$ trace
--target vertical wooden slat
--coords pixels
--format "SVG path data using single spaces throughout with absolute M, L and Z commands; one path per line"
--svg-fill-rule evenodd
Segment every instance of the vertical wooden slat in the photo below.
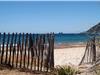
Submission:
M 5 43 L 4 45 L 5 41 L 5 32 L 3 35 L 3 42 L 2 46 L 3 44 L 2 49 L 1 60 L 1 65 L 3 63 L 3 59 L 4 53 L 5 49 L 4 51 L 4 47 Z
M 31 63 L 30 67 L 31 65 L 31 71 L 32 69 L 33 59 L 34 55 L 33 46 L 33 41 L 32 34 L 30 34 L 29 45 L 30 50 L 31 54 L 31 60 L 30 65 Z
M 41 47 L 42 39 L 42 35 L 40 35 L 39 40 L 39 72 L 41 69 L 40 70 L 41 66 L 41 54 L 40 56 L 41 52 Z
M 20 50 L 20 57 L 21 55 L 20 60 L 20 69 L 22 66 L 22 53 L 24 49 L 24 34 L 23 32 L 22 39 L 22 48 Z
M 9 59 L 8 64 L 11 65 L 10 62 L 11 64 L 11 54 L 13 43 L 14 33 L 10 36 L 12 36 L 11 39 L 10 48 Z
M 18 60 L 19 56 L 20 44 L 21 33 L 19 33 L 19 35 L 17 47 L 17 54 L 16 63 L 16 67 L 18 67 L 19 61 Z
M 34 52 L 34 44 L 33 46 L 34 40 L 34 34 L 33 36 L 33 40 L 32 38 L 32 34 L 30 39 L 31 45 L 31 69 L 32 71 L 33 64 Z
M 47 70 L 46 69 L 45 66 L 47 66 L 47 62 L 45 62 L 45 59 L 47 61 L 47 56 L 45 56 L 45 55 L 47 48 L 47 43 L 48 39 L 47 41 L 47 35 L 45 34 L 43 38 L 44 44 L 43 57 L 43 71 Z
M 0 60 L 1 58 L 1 43 L 2 39 L 1 41 L 2 36 L 1 38 L 1 32 L 0 35 Z M 1 64 L 1 60 L 0 62 Z
M 50 62 L 49 64 L 50 60 L 50 36 L 51 35 L 47 34 L 48 45 L 48 49 L 47 47 L 48 51 L 46 63 L 46 69 L 47 67 L 46 71 L 48 71 L 49 67 Z
M 86 53 L 88 49 L 89 42 L 87 42 L 85 51 L 81 61 L 79 64 L 80 65 L 84 62 L 86 61 L 84 61 Z
M 36 34 L 35 43 L 36 56 L 36 58 L 34 62 L 34 70 L 37 70 L 38 68 L 38 34 Z
M 0 34 L 0 54 L 1 52 L 1 32 Z
M 2 39 L 1 41 L 2 36 L 1 38 L 2 34 L 0 32 L 0 60 L 1 58 L 1 47 Z M 1 64 L 1 60 L 0 62 Z
M 53 70 L 54 66 L 54 32 L 51 36 L 51 70 Z
M 94 36 L 92 42 L 93 40 L 93 62 L 97 61 L 96 60 L 96 47 L 95 42 L 95 38 Z
M 49 69 L 51 69 L 51 64 L 52 60 L 51 57 L 52 59 L 51 55 L 52 49 L 52 45 L 51 40 L 52 42 L 51 35 L 50 33 L 49 36 L 49 52 L 50 50 L 49 59 Z
M 30 67 L 31 65 L 31 69 L 32 71 L 33 63 L 33 59 L 34 55 L 33 48 L 31 48 L 31 62 Z
M 41 71 L 42 70 L 41 65 L 42 57 L 41 52 L 42 54 L 42 34 L 40 35 L 39 44 L 39 71 Z
M 12 60 L 11 64 L 13 68 L 14 55 L 14 42 L 13 42 L 12 49 L 12 57 L 11 55 Z M 14 40 L 15 39 L 14 37 L 13 41 Z M 14 35 L 15 37 L 15 34 Z
M 48 64 L 49 70 L 52 70 L 54 67 L 54 36 L 52 35 L 55 35 L 51 33 L 50 35 L 49 33 L 49 40 L 48 38 L 49 44 L 49 49 L 48 53 L 49 51 L 48 56 L 48 60 L 49 58 Z
M 92 46 L 93 43 L 91 38 L 89 45 L 89 48 L 87 53 L 87 57 L 88 59 L 87 63 L 91 63 L 93 60 L 93 46 L 92 48 L 93 44 Z
M 42 35 L 41 42 L 41 62 L 40 71 L 42 71 L 43 65 L 43 54 L 45 41 L 45 35 Z
M 40 62 L 40 34 L 38 37 L 37 46 L 38 54 L 38 58 L 37 61 L 38 59 L 37 64 L 37 69 L 39 72 Z
M 91 51 L 88 51 L 92 49 L 90 49 L 91 41 L 89 41 L 87 49 L 86 54 L 85 53 L 86 59 L 86 64 L 89 60 L 88 61 L 88 56 L 86 56 L 87 55 L 91 54 L 89 52 Z
M 8 50 L 9 46 L 8 48 L 9 43 L 10 35 L 8 32 L 8 35 L 6 47 L 6 55 L 5 62 L 7 65 L 8 54 Z
M 34 37 L 34 45 L 33 49 L 35 53 L 33 54 L 35 54 L 34 63 L 34 70 L 35 72 L 37 65 L 36 67 L 37 63 L 37 43 L 38 39 L 36 38 L 38 38 L 38 34 L 37 33 Z
M 49 63 L 48 61 L 49 65 L 49 69 L 51 70 L 53 62 L 52 64 L 52 59 L 53 47 L 52 46 L 53 42 L 52 44 L 53 37 L 52 39 L 52 34 L 49 34 L 49 44 L 50 54 Z
M 13 53 L 12 56 L 13 54 L 12 59 L 12 66 L 14 66 L 14 57 L 16 50 L 16 44 L 17 36 L 17 32 L 15 35 L 14 41 L 13 45 L 14 43 L 13 51 Z
M 25 49 L 24 58 L 24 62 L 23 60 L 24 64 L 24 69 L 25 67 L 25 62 L 26 58 L 25 60 L 26 56 L 26 48 L 27 44 L 28 40 L 27 42 L 28 38 L 28 33 L 26 33 L 25 45 Z
M 31 34 L 30 32 L 29 39 L 29 43 L 27 44 L 28 50 L 27 48 L 28 52 L 28 58 L 27 69 L 29 66 L 30 55 L 31 43 L 32 41 Z

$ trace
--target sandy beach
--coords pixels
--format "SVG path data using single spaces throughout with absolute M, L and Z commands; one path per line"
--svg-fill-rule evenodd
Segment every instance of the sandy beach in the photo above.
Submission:
M 85 51 L 85 47 L 71 47 L 73 48 L 69 48 L 55 49 L 54 52 L 54 58 L 55 66 L 60 65 L 65 65 L 69 64 L 76 65 L 77 66 L 80 62 L 83 56 Z

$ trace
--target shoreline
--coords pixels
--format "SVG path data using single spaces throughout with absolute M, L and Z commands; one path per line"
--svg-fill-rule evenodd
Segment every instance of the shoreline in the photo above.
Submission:
M 68 48 L 81 47 L 86 47 L 86 43 L 82 43 L 84 42 L 80 43 L 76 42 L 78 43 L 59 43 L 61 44 L 57 43 L 54 43 L 54 49 L 61 49 Z M 13 44 L 12 46 L 17 46 L 17 44 Z M 7 44 L 4 44 L 4 45 L 5 48 Z M 1 48 L 3 45 L 1 44 L 0 44 Z M 7 45 L 10 46 L 10 44 Z
M 54 44 L 54 49 L 60 49 L 69 48 L 82 47 L 86 47 L 86 43 L 64 43 L 60 44 Z

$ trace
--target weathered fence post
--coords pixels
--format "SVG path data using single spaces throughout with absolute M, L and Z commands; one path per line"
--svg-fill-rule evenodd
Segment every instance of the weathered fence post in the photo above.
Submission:
M 28 49 L 27 48 L 28 52 L 28 57 L 27 68 L 29 67 L 30 55 L 30 47 L 31 49 L 30 45 L 31 47 L 30 43 L 31 45 L 30 41 L 31 37 L 31 32 L 30 35 L 27 36 L 29 36 L 28 39 L 29 37 L 27 45 Z
M 51 34 L 51 70 L 53 70 L 54 66 L 54 34 L 55 33 Z
M 0 54 L 1 52 L 1 32 L 0 34 Z
M 47 65 L 46 66 L 47 70 L 45 71 L 48 71 L 50 67 L 50 34 L 47 34 L 48 44 L 48 48 L 47 49 L 48 51 L 46 63 Z
M 40 44 L 41 48 L 41 53 L 40 51 L 41 55 L 40 57 L 41 57 L 40 70 L 41 71 L 42 71 L 43 63 L 43 54 L 45 41 L 45 35 L 41 35 L 41 46 Z
M 8 33 L 7 41 L 6 48 L 6 55 L 5 62 L 7 65 L 8 54 L 8 50 L 9 46 L 8 48 L 9 42 L 10 34 Z
M 5 41 L 5 32 L 3 35 L 3 40 L 2 49 L 1 60 L 1 65 L 3 61 L 4 51 L 5 51 L 4 48 L 5 43 L 4 45 Z
M 16 49 L 17 53 L 16 63 L 16 67 L 18 67 L 19 60 L 18 62 L 19 55 L 20 47 L 21 44 L 20 43 L 21 33 L 19 33 L 18 41 L 17 46 L 17 51 Z
M 85 52 L 83 57 L 79 65 L 80 65 L 85 62 L 85 65 L 86 63 L 91 63 L 92 64 L 96 62 L 96 43 L 95 43 L 95 37 L 92 38 L 92 39 L 89 40 L 87 43 Z M 86 59 L 85 59 L 86 58 Z M 86 61 L 86 62 L 85 61 Z
M 40 36 L 38 36 L 37 47 L 38 52 L 37 50 L 38 54 L 38 58 L 37 67 L 38 72 L 39 70 L 39 66 L 40 60 L 39 62 L 40 58 Z
M 54 60 L 53 55 L 54 51 L 53 53 L 53 49 L 54 41 L 53 43 L 54 38 L 53 40 L 53 34 L 49 34 L 49 45 L 50 55 L 49 62 L 49 66 L 50 70 L 53 69 L 54 65 L 54 61 L 52 60 Z
M 13 45 L 14 47 L 13 46 L 13 51 L 12 62 L 12 66 L 14 66 L 14 57 L 16 50 L 16 42 L 17 38 L 17 34 L 16 32 Z
M 52 50 L 52 37 L 51 36 L 53 35 L 49 34 L 49 44 L 50 48 L 49 46 L 50 50 L 50 54 L 49 63 L 49 69 L 51 70 L 52 58 L 52 54 L 51 56 Z
M 34 52 L 33 49 L 33 43 L 32 34 L 30 32 L 29 43 L 29 49 L 31 53 L 31 69 L 32 71 L 33 61 Z
M 96 60 L 96 48 L 95 37 L 94 37 L 92 41 L 93 41 L 93 62 L 97 61 Z
M 34 61 L 34 72 L 36 70 L 37 60 L 37 37 L 38 35 L 35 36 L 34 34 L 34 40 L 33 49 L 35 53 L 33 54 L 35 54 L 35 58 L 33 59 Z
M 23 60 L 24 64 L 24 68 L 25 68 L 25 64 L 26 52 L 26 48 L 28 41 L 28 33 L 26 33 L 25 44 L 25 49 L 24 58 L 24 62 Z
M 11 61 L 11 54 L 13 43 L 14 33 L 13 33 L 11 38 L 10 49 L 9 60 L 8 64 L 11 65 L 10 63 Z
M 22 66 L 22 54 L 24 50 L 24 34 L 23 32 L 22 39 L 22 45 L 20 51 L 20 69 Z

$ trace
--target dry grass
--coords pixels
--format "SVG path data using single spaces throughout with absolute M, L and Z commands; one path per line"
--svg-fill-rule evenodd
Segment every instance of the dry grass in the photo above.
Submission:
M 31 57 L 29 57 L 29 66 L 28 69 L 20 69 L 16 68 L 18 69 L 14 69 L 14 66 L 16 66 L 16 60 L 17 58 L 15 54 L 14 57 L 13 65 L 14 63 L 13 67 L 13 69 L 11 65 L 7 65 L 3 64 L 5 65 L 0 65 L 0 75 L 53 75 L 53 74 L 45 72 L 36 72 L 35 70 L 35 72 L 28 70 L 29 68 L 30 70 L 31 62 Z M 34 69 L 34 62 L 36 62 L 36 67 L 38 65 L 37 62 L 37 58 L 33 58 L 33 65 L 32 65 Z M 25 61 L 25 66 L 27 66 L 28 61 L 28 57 L 26 54 Z M 19 54 L 18 60 L 17 64 L 18 62 L 18 67 L 19 67 L 20 61 L 20 57 L 21 57 Z M 4 54 L 2 62 L 5 63 L 5 58 L 6 58 Z M 24 61 L 23 63 L 24 58 L 22 55 L 22 68 L 23 66 L 23 65 Z M 9 60 L 9 56 L 8 54 L 7 60 L 6 64 Z M 10 64 L 12 63 L 12 54 L 11 56 L 11 60 L 10 58 L 11 63 Z M 1 55 L 0 57 L 0 63 L 1 61 Z M 43 66 L 44 68 L 44 64 L 42 64 Z M 40 61 L 39 60 L 39 62 L 40 62 Z M 39 64 L 40 66 L 40 63 Z
M 0 75 L 34 75 L 28 72 L 20 72 L 17 70 L 11 70 L 5 69 L 7 70 L 0 70 Z M 33 74 L 36 75 L 37 75 L 37 74 Z M 40 74 L 38 74 L 38 75 L 39 75 Z
M 16 69 L 12 68 L 7 65 L 0 65 L 0 75 L 54 75 L 52 73 L 48 72 L 42 72 L 32 71 L 25 69 Z

